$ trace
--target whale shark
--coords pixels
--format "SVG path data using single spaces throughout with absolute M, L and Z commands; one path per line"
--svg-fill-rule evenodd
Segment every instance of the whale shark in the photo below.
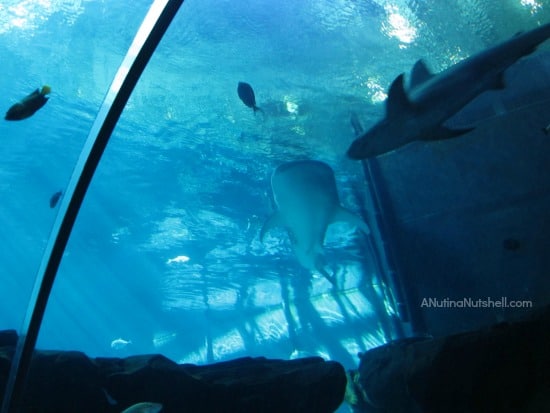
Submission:
M 531 54 L 537 46 L 550 37 L 550 23 L 524 33 L 519 33 L 510 39 L 476 54 L 460 62 L 437 74 L 431 73 L 423 60 L 418 60 L 412 68 L 408 90 L 405 91 L 404 74 L 400 74 L 392 83 L 388 92 L 385 117 L 366 132 L 354 140 L 346 154 L 352 159 L 364 159 L 374 157 L 396 149 L 414 141 L 426 141 L 439 140 L 461 136 L 474 128 L 453 130 L 445 127 L 444 122 L 455 114 L 482 92 L 494 89 L 500 89 L 504 87 L 503 77 L 504 71 L 522 57 Z
M 278 226 L 286 228 L 294 252 L 300 264 L 308 270 L 316 270 L 333 283 L 332 277 L 324 270 L 322 257 L 325 234 L 329 225 L 335 222 L 343 221 L 357 227 L 366 234 L 370 232 L 366 223 L 358 216 L 341 206 L 338 195 L 334 173 L 331 167 L 324 162 L 312 160 L 304 160 L 285 163 L 277 167 L 271 176 L 271 185 L 274 199 L 277 210 L 264 224 L 260 232 L 260 239 L 263 243 L 267 231 Z

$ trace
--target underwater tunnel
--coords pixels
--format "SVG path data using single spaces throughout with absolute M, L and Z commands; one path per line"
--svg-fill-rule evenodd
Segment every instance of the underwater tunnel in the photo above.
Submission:
M 539 0 L 446 2 L 397 0 L 272 2 L 261 0 L 137 0 L 130 7 L 123 0 L 53 0 L 44 2 L 7 0 L 0 5 L 0 56 L 5 117 L 1 122 L 3 161 L 0 169 L 2 256 L 0 263 L 0 378 L 1 412 L 65 412 L 286 411 L 307 412 L 540 411 L 549 406 L 550 240 L 550 5 Z M 462 394 L 460 380 L 478 384 Z

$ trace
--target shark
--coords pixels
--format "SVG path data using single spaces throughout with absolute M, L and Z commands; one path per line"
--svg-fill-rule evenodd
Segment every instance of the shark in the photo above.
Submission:
M 405 90 L 404 73 L 397 76 L 389 88 L 385 106 L 385 117 L 353 141 L 347 152 L 349 158 L 358 160 L 375 157 L 396 149 L 415 141 L 430 141 L 447 139 L 463 135 L 475 128 L 459 129 L 449 129 L 443 124 L 476 97 L 485 91 L 504 88 L 503 74 L 505 70 L 521 58 L 532 53 L 538 46 L 550 37 L 550 22 L 529 31 L 517 34 L 513 37 L 495 46 L 482 51 L 436 74 L 432 74 L 423 60 L 418 60 L 412 68 L 408 90 Z
M 316 270 L 333 283 L 333 277 L 324 268 L 323 257 L 323 247 L 325 235 L 329 225 L 335 222 L 342 221 L 357 227 L 366 234 L 370 233 L 369 227 L 360 217 L 340 205 L 334 172 L 330 166 L 324 162 L 313 160 L 290 161 L 277 167 L 271 176 L 271 186 L 277 211 L 266 220 L 260 232 L 260 240 L 263 242 L 267 232 L 275 227 L 282 227 L 286 228 L 293 250 L 300 264 L 308 270 Z

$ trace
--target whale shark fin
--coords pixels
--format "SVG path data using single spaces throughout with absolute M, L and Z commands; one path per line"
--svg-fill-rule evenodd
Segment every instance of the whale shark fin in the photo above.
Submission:
M 271 216 L 266 220 L 261 229 L 260 234 L 260 241 L 263 242 L 265 236 L 268 231 L 275 227 L 283 225 L 282 224 L 282 218 L 280 213 L 278 212 L 277 212 Z
M 410 85 L 409 89 L 416 87 L 421 84 L 430 79 L 433 75 L 429 70 L 426 65 L 424 61 L 420 58 L 414 65 L 411 72 Z
M 404 89 L 404 74 L 400 74 L 392 83 L 389 90 L 388 95 L 386 102 L 386 115 L 388 119 L 391 119 L 399 116 L 401 113 L 411 111 L 411 104 L 408 98 Z
M 368 235 L 371 232 L 368 226 L 360 217 L 348 210 L 343 207 L 339 206 L 333 217 L 332 222 L 337 222 L 341 221 L 349 223 L 349 224 L 357 227 L 363 232 Z

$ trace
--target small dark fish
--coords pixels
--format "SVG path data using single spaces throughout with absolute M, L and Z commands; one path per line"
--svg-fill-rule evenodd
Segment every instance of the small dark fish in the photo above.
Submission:
M 550 133 L 550 124 L 546 126 L 547 127 L 542 128 L 543 132 L 547 135 L 549 135 Z
M 38 110 L 45 105 L 48 100 L 49 99 L 45 96 L 51 92 L 51 88 L 45 84 L 41 90 L 37 89 L 17 103 L 10 107 L 5 116 L 5 120 L 20 120 L 25 119 L 33 115 Z
M 49 202 L 50 208 L 55 208 L 63 193 L 62 191 L 58 191 L 52 195 Z
M 246 106 L 252 108 L 254 112 L 261 110 L 256 104 L 255 95 L 253 90 L 251 86 L 247 83 L 243 82 L 239 82 L 237 91 L 239 97 Z

